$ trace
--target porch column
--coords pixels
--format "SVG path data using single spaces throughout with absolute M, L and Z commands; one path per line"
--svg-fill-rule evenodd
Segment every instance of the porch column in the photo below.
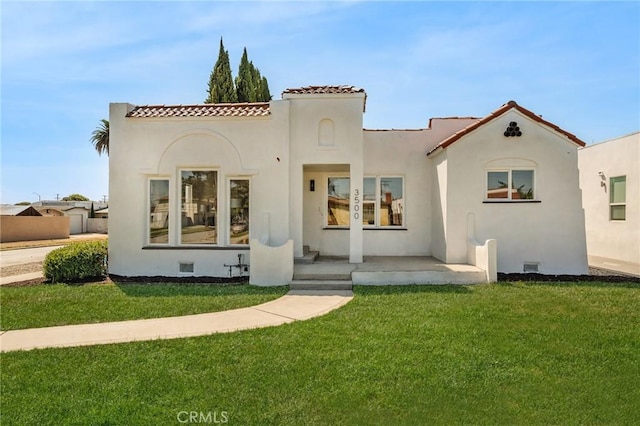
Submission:
M 363 263 L 363 228 L 362 224 L 363 188 L 363 162 L 361 158 L 360 161 L 355 161 L 350 164 L 350 192 L 351 196 L 350 203 L 350 240 L 349 263 Z

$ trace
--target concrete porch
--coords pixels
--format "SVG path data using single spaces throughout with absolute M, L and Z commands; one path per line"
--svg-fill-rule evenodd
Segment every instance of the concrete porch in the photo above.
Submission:
M 347 257 L 318 256 L 313 263 L 304 264 L 296 263 L 294 267 L 294 276 L 291 285 L 291 289 L 349 289 L 354 285 L 392 285 L 427 284 L 470 284 L 486 282 L 486 271 L 474 266 L 465 264 L 446 264 L 432 257 L 411 256 L 405 257 L 383 256 L 365 256 L 362 264 L 350 264 Z

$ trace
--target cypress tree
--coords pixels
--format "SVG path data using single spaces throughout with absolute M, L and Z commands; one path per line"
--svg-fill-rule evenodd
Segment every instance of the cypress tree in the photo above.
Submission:
M 221 37 L 220 43 L 219 56 L 211 73 L 208 90 L 208 96 L 204 103 L 230 103 L 237 102 L 237 97 L 230 66 L 228 52 L 224 50 L 223 41 Z
M 272 95 L 271 95 L 266 77 L 262 77 L 260 84 L 260 95 L 259 100 L 263 102 L 267 102 L 271 100 L 272 99 Z
M 236 85 L 237 97 L 238 102 L 255 102 L 255 99 L 252 93 L 252 89 L 254 85 L 253 76 L 251 70 L 252 64 L 248 60 L 248 54 L 245 46 L 240 63 L 237 77 L 235 81 Z
M 262 76 L 258 68 L 255 67 L 252 62 L 249 63 L 251 71 L 253 85 L 251 90 L 252 94 L 253 102 L 267 102 L 271 100 L 271 95 L 269 91 L 268 83 L 266 77 Z

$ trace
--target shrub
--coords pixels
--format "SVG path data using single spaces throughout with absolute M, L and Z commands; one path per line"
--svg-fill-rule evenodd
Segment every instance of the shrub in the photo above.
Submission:
M 76 282 L 86 280 L 92 278 L 101 278 L 107 275 L 107 241 L 95 241 L 91 242 L 82 242 L 76 243 L 51 251 L 46 257 L 43 266 L 43 272 L 46 279 L 51 283 L 62 282 Z

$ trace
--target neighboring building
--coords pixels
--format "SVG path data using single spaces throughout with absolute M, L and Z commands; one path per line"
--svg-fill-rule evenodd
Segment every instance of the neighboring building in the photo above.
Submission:
M 42 216 L 38 211 L 31 206 L 17 205 L 0 205 L 0 216 Z
M 99 210 L 94 210 L 95 218 L 105 219 L 108 219 L 108 206 L 107 208 L 103 208 Z
M 632 134 L 588 146 L 579 150 L 578 154 L 582 195 L 585 217 L 588 256 L 590 265 L 626 271 L 640 276 L 640 131 Z
M 59 239 L 68 238 L 69 234 L 69 219 L 57 217 L 43 217 L 36 209 L 31 206 L 0 205 L 0 242 L 9 242 L 50 239 Z
M 366 98 L 364 90 L 348 86 L 314 86 L 285 90 L 281 100 L 266 103 L 171 106 L 136 106 L 128 104 L 110 104 L 110 153 L 109 272 L 127 276 L 229 276 L 228 264 L 236 264 L 241 254 L 249 264 L 253 247 L 293 245 L 292 256 L 280 256 L 277 261 L 293 265 L 293 257 L 302 257 L 306 246 L 324 255 L 347 256 L 351 263 L 363 263 L 363 256 L 432 256 L 446 263 L 472 263 L 469 241 L 497 240 L 497 270 L 503 272 L 536 271 L 547 274 L 582 274 L 587 272 L 585 233 L 578 177 L 577 148 L 585 145 L 578 138 L 511 101 L 484 118 L 433 118 L 425 130 L 362 130 Z
M 40 212 L 44 216 L 65 216 L 70 218 L 70 234 L 74 235 L 89 232 L 88 220 L 92 203 L 95 210 L 108 207 L 106 203 L 89 201 L 67 201 L 46 200 L 32 203 L 32 206 Z

